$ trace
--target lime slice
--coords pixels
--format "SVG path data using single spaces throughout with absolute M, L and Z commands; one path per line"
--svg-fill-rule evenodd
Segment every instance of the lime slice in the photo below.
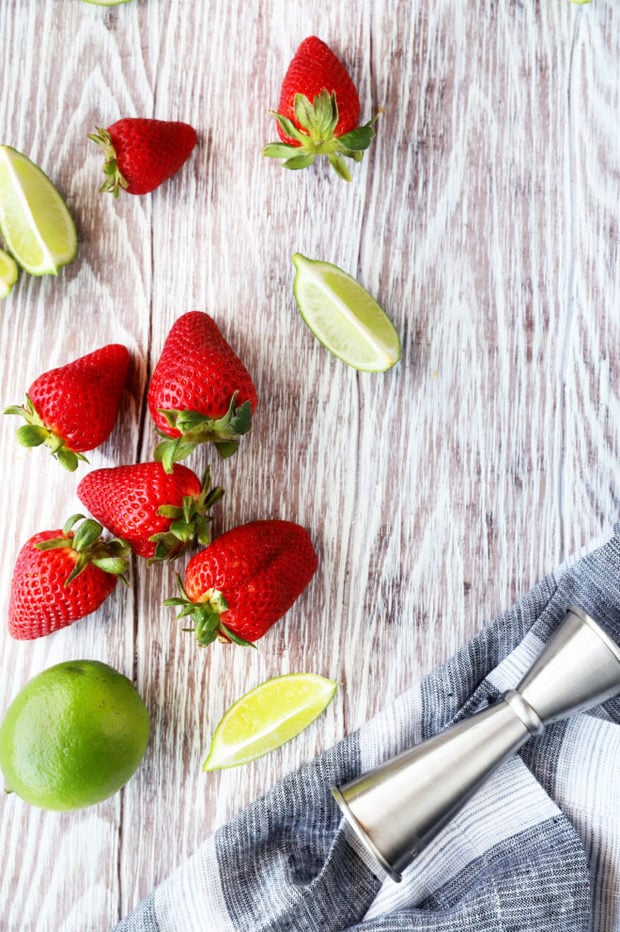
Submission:
M 9 294 L 18 277 L 18 268 L 12 257 L 0 249 L 0 299 L 6 298 Z
M 43 171 L 24 155 L 10 146 L 0 144 L 0 229 L 7 248 L 19 264 L 32 275 L 57 274 L 61 267 L 70 263 L 76 256 L 78 246 L 76 228 L 72 217 L 61 195 Z
M 314 674 L 297 673 L 279 676 L 266 681 L 244 695 L 228 709 L 216 728 L 208 755 L 203 765 L 203 770 L 210 771 L 237 766 L 254 760 L 276 749 L 300 733 L 323 711 L 335 695 L 337 683 Z
M 314 335 L 326 349 L 350 366 L 361 371 L 384 372 L 400 360 L 401 353 L 400 336 L 385 312 L 375 300 L 355 279 L 338 267 L 323 261 L 309 259 L 296 252 L 292 257 L 296 270 L 294 293 L 302 318 Z

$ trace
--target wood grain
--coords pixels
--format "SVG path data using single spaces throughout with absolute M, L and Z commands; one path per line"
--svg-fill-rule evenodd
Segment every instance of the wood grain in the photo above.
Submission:
M 218 645 L 202 652 L 160 604 L 174 589 L 174 568 L 134 566 L 132 590 L 115 593 L 96 614 L 38 643 L 17 643 L 1 630 L 1 708 L 36 671 L 67 658 L 102 658 L 135 679 L 152 715 L 152 738 L 144 764 L 122 793 L 93 809 L 62 815 L 32 810 L 9 795 L 0 804 L 0 929 L 73 932 L 109 928 L 219 825 L 287 772 L 349 732 L 454 651 L 484 623 L 577 549 L 610 530 L 617 516 L 620 413 L 619 114 L 620 12 L 614 0 L 596 0 L 580 9 L 562 0 L 472 4 L 360 0 L 354 6 L 303 0 L 138 0 L 108 11 L 76 0 L 4 0 L 0 6 L 0 139 L 26 153 L 51 174 L 76 216 L 80 237 L 79 259 L 54 279 L 22 278 L 0 310 L 3 404 L 18 403 L 37 374 L 113 340 L 126 343 L 134 357 L 129 389 L 111 439 L 90 457 L 92 467 L 148 459 L 156 439 L 144 404 L 148 379 L 171 324 L 193 307 L 211 312 L 254 376 L 261 397 L 254 428 L 232 462 L 199 452 L 190 463 L 199 471 L 207 462 L 227 493 L 216 523 L 217 532 L 253 518 L 286 517 L 308 527 L 320 556 L 320 570 L 303 597 L 252 653 Z M 348 186 L 319 167 L 291 174 L 259 153 L 275 132 L 268 110 L 277 103 L 281 78 L 299 41 L 315 32 L 346 62 L 360 90 L 364 118 L 382 109 L 376 141 Z M 325 353 L 300 322 L 293 298 L 291 254 L 296 251 L 336 263 L 355 275 L 381 301 L 402 334 L 403 361 L 383 377 L 356 373 Z M 298 740 L 252 766 L 211 776 L 199 770 L 215 723 L 239 694 L 268 676 L 295 670 L 310 670 L 337 679 L 342 687 L 328 712 Z M 97 194 L 101 163 L 86 133 L 125 114 L 187 120 L 199 130 L 199 146 L 178 176 L 148 197 L 113 199 Z M 14 443 L 15 419 L 3 418 L 0 469 L 7 495 L 0 589 L 5 615 L 14 557 L 25 538 L 77 511 L 76 482 L 41 451 L 24 451 Z

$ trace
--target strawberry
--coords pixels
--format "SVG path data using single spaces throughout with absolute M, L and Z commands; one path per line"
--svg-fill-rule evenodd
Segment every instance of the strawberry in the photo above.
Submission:
M 173 463 L 186 457 L 201 443 L 214 442 L 221 456 L 229 456 L 237 450 L 239 436 L 250 430 L 252 416 L 257 404 L 256 389 L 246 368 L 222 335 L 214 321 L 207 313 L 192 311 L 183 315 L 175 322 L 166 339 L 161 356 L 154 370 L 148 392 L 148 404 L 159 434 L 165 438 L 154 451 L 154 459 L 162 462 L 168 473 Z
M 220 536 L 205 549 L 196 554 L 187 565 L 184 583 L 178 578 L 180 597 L 166 600 L 164 604 L 180 607 L 179 618 L 190 616 L 194 623 L 193 630 L 200 645 L 205 646 L 217 639 L 249 645 L 262 636 L 286 612 L 309 583 L 317 568 L 317 557 L 308 533 L 299 525 L 283 520 L 261 520 L 238 526 Z
M 289 66 L 282 85 L 278 113 L 272 111 L 282 143 L 271 143 L 262 151 L 265 156 L 285 159 L 283 166 L 290 169 L 302 169 L 312 164 L 316 156 L 326 155 L 331 165 L 344 180 L 351 181 L 351 176 L 341 156 L 360 161 L 375 135 L 373 127 L 376 117 L 364 125 L 359 127 L 360 103 L 357 90 L 346 68 L 323 41 L 312 35 L 302 42 Z
M 106 129 L 96 127 L 97 132 L 87 137 L 103 148 L 105 159 L 103 169 L 106 179 L 100 190 L 112 193 L 117 198 L 121 187 L 130 194 L 139 195 L 149 193 L 175 174 L 189 157 L 197 141 L 197 134 L 193 127 L 185 123 L 141 118 L 122 118 Z
M 27 423 L 17 430 L 17 439 L 23 446 L 31 447 L 43 444 L 49 447 L 54 457 L 67 469 L 74 472 L 80 460 L 88 462 L 82 453 L 94 449 L 106 440 L 112 431 L 125 385 L 130 361 L 129 351 L 121 344 L 109 344 L 98 350 L 39 376 L 27 390 L 25 406 L 11 406 L 3 413 L 23 416 Z
M 113 534 L 129 543 L 135 552 L 151 563 L 175 558 L 196 540 L 205 547 L 210 541 L 210 507 L 223 496 L 223 489 L 217 487 L 211 490 L 208 467 L 202 482 L 194 472 L 180 464 L 173 465 L 171 473 L 166 473 L 158 461 L 93 470 L 82 479 L 77 488 L 77 495 L 93 516 Z
M 8 616 L 9 632 L 15 638 L 21 640 L 34 639 L 54 632 L 95 611 L 115 588 L 118 578 L 124 579 L 129 548 L 124 542 L 117 540 L 104 541 L 100 536 L 103 527 L 96 522 L 76 514 L 67 521 L 62 530 L 43 531 L 32 536 L 20 550 L 13 572 Z

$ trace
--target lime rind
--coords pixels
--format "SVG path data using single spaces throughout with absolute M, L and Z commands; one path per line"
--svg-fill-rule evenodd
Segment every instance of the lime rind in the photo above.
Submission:
M 46 174 L 33 162 L 13 147 L 0 144 L 0 230 L 7 250 L 22 268 L 30 274 L 37 276 L 50 274 L 57 275 L 60 269 L 74 260 L 78 250 L 77 232 L 73 218 L 61 194 Z
M 292 257 L 296 270 L 294 293 L 302 319 L 319 342 L 330 352 L 351 367 L 361 371 L 384 372 L 394 366 L 401 358 L 401 341 L 395 326 L 378 303 L 358 281 L 337 266 L 320 260 L 311 260 L 296 252 Z
M 18 266 L 9 254 L 0 249 L 0 300 L 8 297 L 18 277 Z
M 128 0 L 82 0 L 91 5 L 96 5 L 106 7 L 121 5 L 130 1 Z
M 201 768 L 205 771 L 227 769 L 251 762 L 271 752 L 294 738 L 317 718 L 332 700 L 337 690 L 337 683 L 315 674 L 298 673 L 279 676 L 269 679 L 245 694 L 227 710 L 215 729 L 208 755 Z
M 6 789 L 33 806 L 56 811 L 72 810 L 94 805 L 116 793 L 134 774 L 144 757 L 149 742 L 150 724 L 148 709 L 131 681 L 120 672 L 100 661 L 88 660 L 71 660 L 49 667 L 31 679 L 14 697 L 0 723 L 0 768 L 6 784 Z

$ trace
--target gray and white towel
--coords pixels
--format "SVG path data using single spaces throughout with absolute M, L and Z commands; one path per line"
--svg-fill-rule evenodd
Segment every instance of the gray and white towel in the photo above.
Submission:
M 386 879 L 346 834 L 330 790 L 478 709 L 517 683 L 572 603 L 589 612 L 620 643 L 620 524 L 611 540 L 562 571 L 548 577 L 482 631 L 451 660 L 399 698 L 395 704 L 315 760 L 290 775 L 222 828 L 115 928 L 115 932 L 286 932 L 333 932 L 337 930 L 465 932 L 620 932 L 620 699 L 548 728 L 542 736 L 529 742 L 518 757 L 503 766 L 405 873 L 400 885 Z

